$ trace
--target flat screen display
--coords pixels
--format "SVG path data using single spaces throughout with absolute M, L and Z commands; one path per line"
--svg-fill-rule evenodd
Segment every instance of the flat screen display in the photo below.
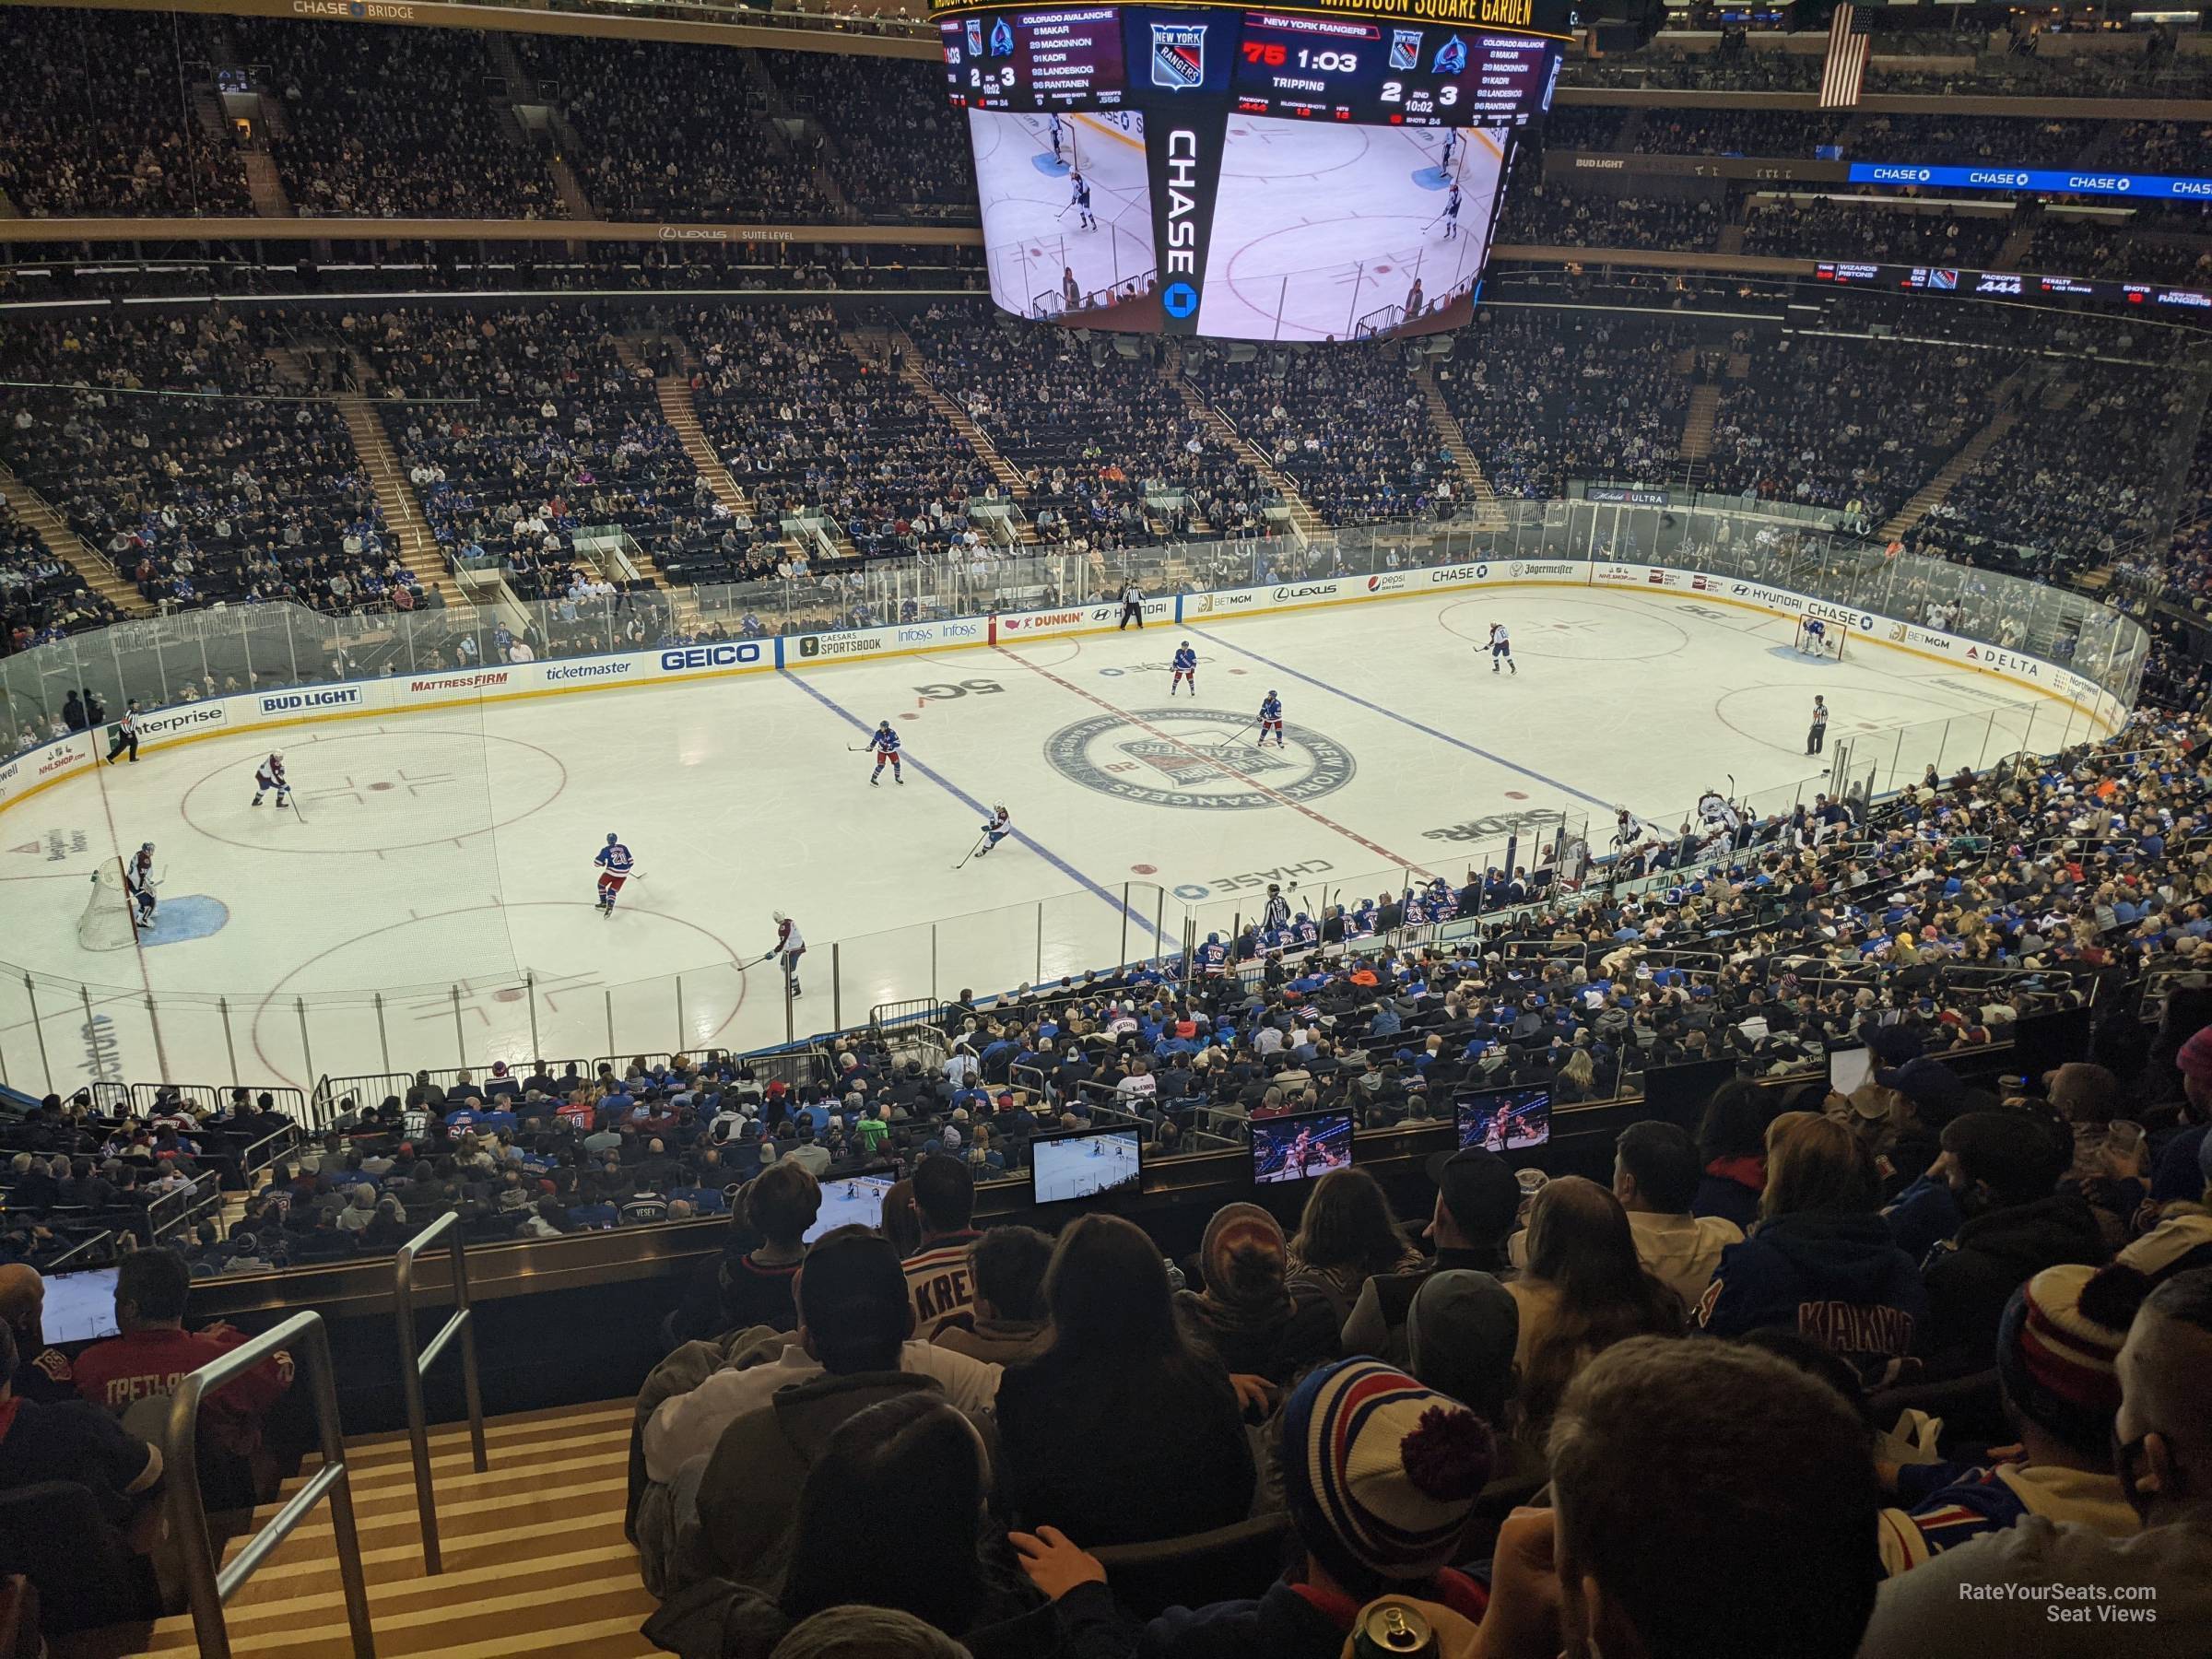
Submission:
M 43 1278 L 44 1297 L 41 1327 L 46 1340 L 56 1345 L 110 1337 L 119 1334 L 113 1306 L 118 1270 L 112 1267 L 47 1276 Z
M 1087 1132 L 1031 1141 L 1031 1180 L 1033 1202 L 1041 1205 L 1077 1201 L 1117 1193 L 1134 1194 L 1141 1190 L 1141 1142 L 1138 1129 L 1128 1127 Z
M 1122 102 L 1125 88 L 1122 19 L 1117 6 L 1087 6 L 1013 10 L 941 20 L 940 30 L 948 88 L 955 102 L 990 110 L 1037 111 L 1111 108 Z
M 1332 1111 L 1252 1121 L 1251 1152 L 1255 1184 L 1292 1184 L 1312 1181 L 1335 1170 L 1350 1167 L 1353 1160 L 1354 1124 L 1350 1111 Z
M 1424 324 L 1441 326 L 1456 306 L 1468 309 L 1483 270 L 1504 157 L 1504 139 L 1485 130 L 1370 126 L 1232 114 L 1228 122 L 1196 331 L 1204 335 L 1256 340 L 1340 341 L 1378 337 Z
M 1153 291 L 1156 265 L 1143 115 L 1132 111 L 1067 115 L 969 110 L 991 293 L 1000 308 L 1029 319 L 1115 325 L 1106 313 L 1145 299 Z
M 1465 1092 L 1455 1097 L 1455 1122 L 1461 1148 L 1480 1147 L 1501 1154 L 1543 1146 L 1549 1140 L 1551 1099 L 1547 1088 L 1519 1088 Z
M 821 1183 L 821 1203 L 815 1223 L 803 1234 L 803 1241 L 810 1244 L 833 1229 L 852 1225 L 880 1228 L 884 1200 L 894 1180 L 892 1176 L 864 1175 L 833 1178 Z

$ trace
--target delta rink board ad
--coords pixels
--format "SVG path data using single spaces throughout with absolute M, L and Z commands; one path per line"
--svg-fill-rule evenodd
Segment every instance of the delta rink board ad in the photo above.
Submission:
M 1116 630 L 1122 606 L 1112 601 L 853 630 L 667 646 L 648 651 L 241 693 L 141 713 L 141 750 L 150 752 L 205 737 L 261 726 L 274 728 L 559 694 L 647 687 L 775 671 L 802 672 L 841 663 Z M 1147 624 L 1216 623 L 1271 611 L 1435 594 L 1476 586 L 1598 586 L 1738 606 L 1786 618 L 1817 618 L 1860 645 L 1877 644 L 2001 677 L 2077 708 L 2109 734 L 2127 714 L 2120 700 L 2093 681 L 2041 659 L 1815 597 L 1733 577 L 1648 565 L 1502 559 L 1147 598 L 1142 603 Z M 0 811 L 99 763 L 112 725 L 101 725 L 0 761 Z

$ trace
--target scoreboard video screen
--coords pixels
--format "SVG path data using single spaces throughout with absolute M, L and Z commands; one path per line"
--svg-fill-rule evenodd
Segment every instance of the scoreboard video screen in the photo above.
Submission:
M 936 6 L 949 99 L 968 112 L 994 300 L 1019 316 L 1086 326 L 1262 340 L 1351 340 L 1452 328 L 1472 316 L 1516 132 L 1547 111 L 1575 14 L 1569 0 L 1382 0 L 1344 10 L 1159 5 L 1055 7 L 966 6 L 950 0 Z

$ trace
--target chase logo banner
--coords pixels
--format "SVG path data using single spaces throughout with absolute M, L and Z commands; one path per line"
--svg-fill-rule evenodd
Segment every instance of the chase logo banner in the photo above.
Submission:
M 1409 72 L 1418 69 L 1422 35 L 1420 29 L 1393 29 L 1387 65 L 1393 72 Z
M 1208 24 L 1153 22 L 1151 26 L 1151 79 L 1154 86 L 1178 91 L 1201 88 L 1206 78 L 1205 45 Z

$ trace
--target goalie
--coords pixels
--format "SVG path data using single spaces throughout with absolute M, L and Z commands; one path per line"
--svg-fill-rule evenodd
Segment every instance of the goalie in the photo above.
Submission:
M 158 905 L 157 888 L 159 879 L 154 869 L 155 844 L 149 841 L 143 844 L 136 853 L 124 862 L 124 879 L 135 927 L 142 931 L 153 926 Z

